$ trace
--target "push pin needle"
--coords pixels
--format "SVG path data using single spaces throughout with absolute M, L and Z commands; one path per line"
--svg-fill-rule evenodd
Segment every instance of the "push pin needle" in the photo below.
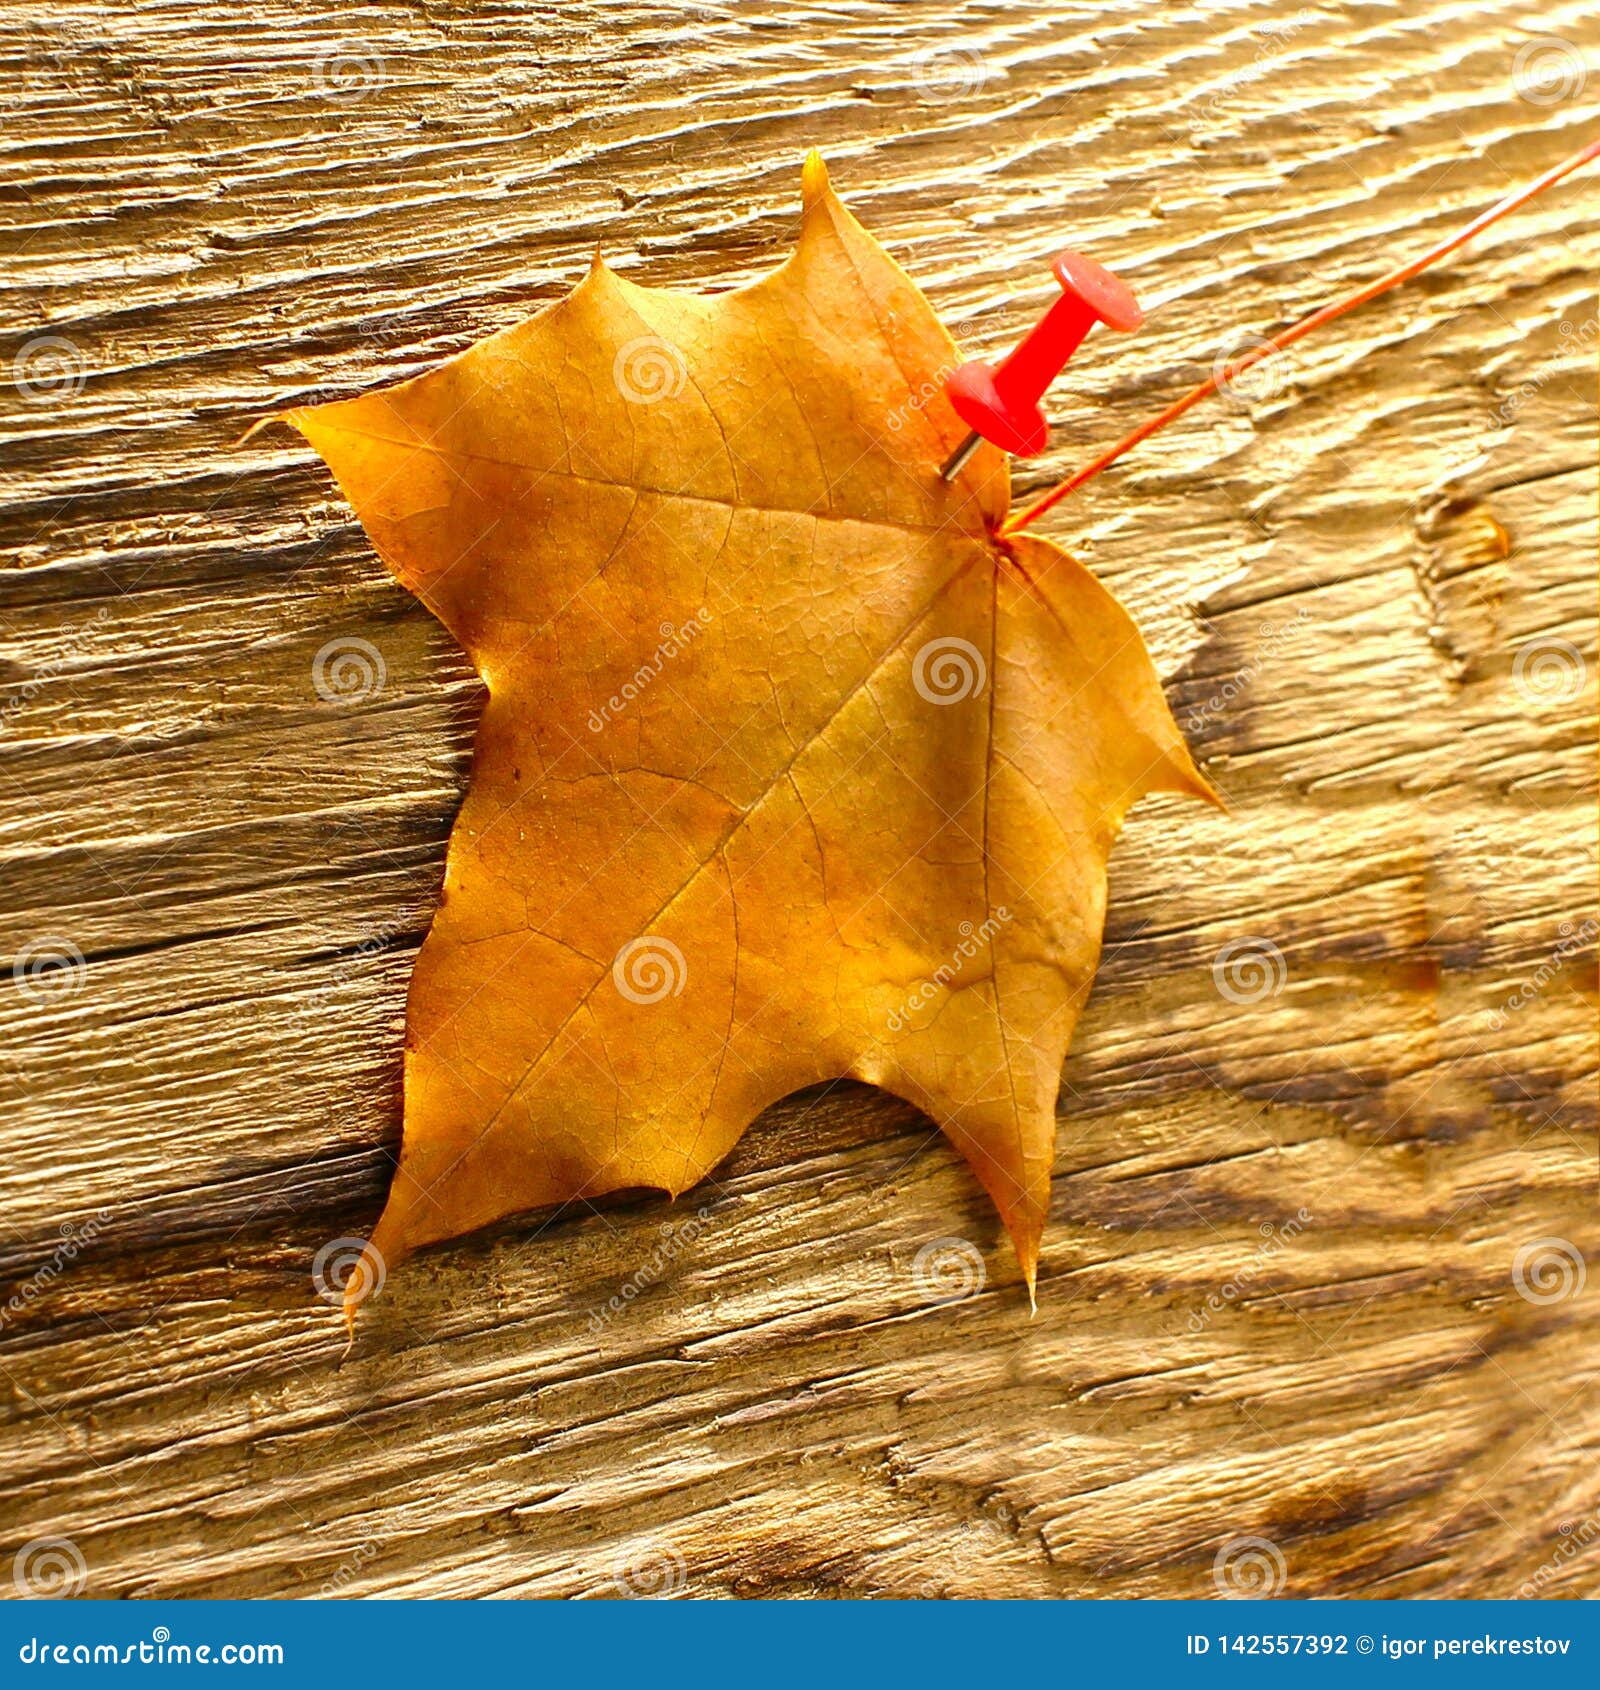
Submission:
M 1130 288 L 1094 261 L 1068 250 L 1057 256 L 1051 266 L 1062 292 L 1031 331 L 996 368 L 977 360 L 964 363 L 945 380 L 945 391 L 956 414 L 972 430 L 942 467 L 941 479 L 951 482 L 984 439 L 1014 456 L 1035 457 L 1046 446 L 1050 429 L 1039 404 L 1044 393 L 1096 322 L 1125 333 L 1140 327 L 1144 316 Z

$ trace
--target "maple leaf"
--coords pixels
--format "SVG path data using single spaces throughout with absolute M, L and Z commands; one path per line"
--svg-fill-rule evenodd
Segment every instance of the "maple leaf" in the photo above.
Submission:
M 408 1001 L 402 1158 L 370 1249 L 383 1262 L 514 1213 L 634 1186 L 680 1193 L 714 1169 L 763 1107 L 805 1085 L 849 1075 L 897 1094 L 939 1122 L 1000 1209 L 1031 1292 L 1048 1203 L 1059 1073 L 1099 958 L 1110 848 L 1129 806 L 1156 787 L 1213 796 L 1191 762 L 1133 621 L 1082 565 L 1043 538 L 998 536 L 1010 502 L 1006 459 L 986 445 L 950 487 L 937 469 L 964 430 L 939 395 L 956 348 L 920 291 L 840 203 L 816 154 L 805 161 L 801 237 L 786 263 L 754 284 L 710 297 L 639 287 L 597 262 L 570 296 L 399 387 L 288 414 L 330 466 L 383 560 L 462 643 L 488 688 L 468 792 L 450 840 L 442 901 L 417 961 Z

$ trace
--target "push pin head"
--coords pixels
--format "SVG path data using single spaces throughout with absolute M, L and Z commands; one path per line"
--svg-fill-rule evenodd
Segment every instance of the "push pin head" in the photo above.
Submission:
M 942 478 L 949 482 L 985 438 L 1012 456 L 1031 457 L 1043 451 L 1050 430 L 1040 407 L 1041 397 L 1093 325 L 1099 321 L 1122 333 L 1140 327 L 1144 316 L 1131 290 L 1102 266 L 1082 255 L 1068 250 L 1058 255 L 1051 266 L 1063 292 L 1019 345 L 995 368 L 979 360 L 963 364 L 946 379 L 945 390 L 953 409 L 972 431 L 941 470 Z

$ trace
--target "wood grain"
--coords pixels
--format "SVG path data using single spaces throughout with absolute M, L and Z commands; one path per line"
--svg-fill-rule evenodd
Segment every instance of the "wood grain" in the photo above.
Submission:
M 1600 39 L 1587 7 L 1471 5 L 812 4 L 94 5 L 79 0 L 0 13 L 4 130 L 0 571 L 0 1545 L 70 1536 L 92 1595 L 436 1594 L 1212 1595 L 1249 1537 L 1287 1594 L 1600 1594 L 1595 805 L 1597 186 L 1582 177 L 1130 457 L 1049 520 L 1141 621 L 1190 741 L 1233 813 L 1149 801 L 1117 847 L 1104 966 L 1065 1075 L 1054 1207 L 1034 1319 L 985 1200 L 924 1120 L 861 1087 L 825 1088 L 772 1109 L 703 1189 L 541 1218 L 426 1255 L 396 1273 L 352 1349 L 310 1280 L 318 1249 L 372 1225 L 396 1143 L 402 999 L 463 785 L 479 689 L 442 631 L 387 578 L 323 471 L 284 431 L 235 442 L 264 412 L 410 375 L 562 293 L 599 242 L 615 267 L 687 287 L 726 287 L 776 263 L 797 227 L 799 157 L 819 145 L 840 190 L 978 354 L 1005 347 L 1045 296 L 1045 258 L 1070 239 L 1126 274 L 1151 308 L 1140 336 L 1089 341 L 1056 399 L 1056 446 L 1018 477 L 1026 494 L 1138 420 L 1226 352 L 1417 248 L 1587 139 L 1600 117 Z M 348 707 L 315 691 L 317 653 L 351 638 L 376 648 L 384 683 Z M 918 1251 L 958 1239 L 974 1294 L 941 1302 Z

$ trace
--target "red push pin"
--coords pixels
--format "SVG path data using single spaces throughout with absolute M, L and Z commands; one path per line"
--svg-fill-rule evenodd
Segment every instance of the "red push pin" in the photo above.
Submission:
M 1036 326 L 996 368 L 975 360 L 962 365 L 945 380 L 945 391 L 957 415 L 972 431 L 943 466 L 941 478 L 950 483 L 984 438 L 1013 456 L 1030 457 L 1040 453 L 1048 442 L 1049 426 L 1038 402 L 1093 325 L 1099 321 L 1120 332 L 1131 332 L 1143 323 L 1143 313 L 1129 287 L 1096 262 L 1071 250 L 1056 256 L 1051 267 L 1063 291 Z

